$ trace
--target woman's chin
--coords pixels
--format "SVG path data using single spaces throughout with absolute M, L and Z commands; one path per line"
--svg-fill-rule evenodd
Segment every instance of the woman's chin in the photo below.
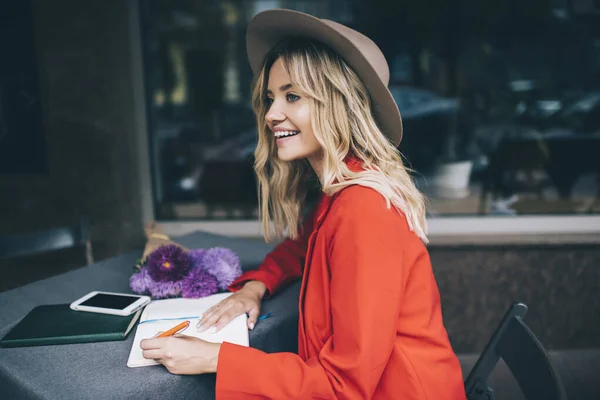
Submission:
M 288 148 L 289 149 L 280 148 L 277 153 L 278 157 L 281 161 L 288 162 L 296 160 L 304 157 L 298 152 Z
M 290 146 L 283 147 L 283 146 L 278 148 L 277 152 L 277 156 L 281 161 L 288 162 L 296 160 L 309 159 L 313 158 L 320 159 L 322 158 L 322 150 L 319 148 L 313 149 L 309 149 L 305 147 L 298 146 L 294 147 Z

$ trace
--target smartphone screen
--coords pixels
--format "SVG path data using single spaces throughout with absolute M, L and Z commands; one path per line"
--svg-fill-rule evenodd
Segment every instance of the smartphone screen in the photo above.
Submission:
M 140 298 L 136 297 L 117 295 L 112 295 L 99 293 L 79 304 L 85 306 L 94 307 L 115 309 L 122 310 L 135 302 Z

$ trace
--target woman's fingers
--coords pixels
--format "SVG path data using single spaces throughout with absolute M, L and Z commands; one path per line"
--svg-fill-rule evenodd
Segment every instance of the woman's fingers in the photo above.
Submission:
M 208 309 L 205 313 L 205 315 L 213 312 L 224 304 L 228 302 L 229 298 L 227 298 L 214 305 Z
M 236 317 L 246 312 L 245 311 L 242 303 L 238 303 L 232 307 L 219 318 L 215 323 L 215 332 L 219 331 Z
M 220 315 L 224 310 L 228 309 L 229 299 L 227 299 L 222 301 L 214 306 L 210 308 L 204 313 L 202 317 L 198 323 L 197 327 L 203 326 L 207 325 L 206 322 L 216 315 Z
M 198 332 L 202 332 L 214 325 L 221 315 L 216 313 L 209 316 L 207 317 L 198 322 L 197 327 Z
M 200 321 L 200 323 L 201 323 L 207 319 L 218 310 L 228 303 L 228 299 L 226 299 L 209 308 L 203 315 Z
M 253 330 L 256 324 L 260 311 L 261 310 L 257 307 L 253 307 L 248 313 L 248 319 L 247 323 L 250 330 Z
M 199 322 L 197 326 L 198 331 L 201 332 L 211 327 L 221 318 L 224 313 L 228 312 L 234 306 L 233 302 L 228 302 L 220 307 L 214 311 L 209 315 L 205 315 Z
M 156 349 L 161 348 L 163 345 L 164 338 L 158 338 L 154 337 L 154 338 L 145 339 L 141 340 L 140 345 L 140 346 L 143 350 Z
M 236 293 L 209 309 L 204 313 L 197 325 L 198 331 L 202 332 L 213 326 L 215 327 L 215 332 L 221 329 L 236 317 L 247 312 L 249 315 L 248 328 L 253 329 L 256 323 L 260 309 L 260 297 L 253 291 L 243 289 Z
M 162 349 L 153 349 L 149 350 L 143 350 L 142 353 L 143 357 L 147 359 L 159 360 L 161 359 L 163 355 L 162 353 Z

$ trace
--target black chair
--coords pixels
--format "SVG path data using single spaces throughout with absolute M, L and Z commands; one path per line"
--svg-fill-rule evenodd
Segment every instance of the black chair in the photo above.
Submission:
M 84 252 L 87 265 L 94 264 L 93 255 L 88 223 L 85 218 L 81 218 L 75 226 L 54 228 L 42 231 L 26 234 L 0 236 L 0 258 L 11 258 L 36 254 L 56 250 L 81 246 L 84 248 Z
M 527 314 L 527 306 L 522 303 L 514 303 L 506 314 L 465 381 L 465 387 L 468 400 L 494 400 L 493 390 L 488 384 L 487 380 L 501 357 L 515 378 L 527 400 L 565 400 L 566 396 L 560 379 L 552 366 L 548 355 L 541 343 L 523 321 L 523 317 Z

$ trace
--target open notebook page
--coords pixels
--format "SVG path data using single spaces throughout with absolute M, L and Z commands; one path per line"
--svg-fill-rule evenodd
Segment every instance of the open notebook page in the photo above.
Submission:
M 231 293 L 221 293 L 198 299 L 187 299 L 179 298 L 175 299 L 155 300 L 148 304 L 141 315 L 127 364 L 130 367 L 158 365 L 155 361 L 143 358 L 140 343 L 142 339 L 154 337 L 159 331 L 165 331 L 186 320 L 190 320 L 190 326 L 180 334 L 197 337 L 210 342 L 220 343 L 224 341 L 245 346 L 249 345 L 247 322 L 247 315 L 243 314 L 237 317 L 221 330 L 215 333 L 211 329 L 199 333 L 196 328 L 197 323 L 205 311 L 222 300 L 231 295 Z

